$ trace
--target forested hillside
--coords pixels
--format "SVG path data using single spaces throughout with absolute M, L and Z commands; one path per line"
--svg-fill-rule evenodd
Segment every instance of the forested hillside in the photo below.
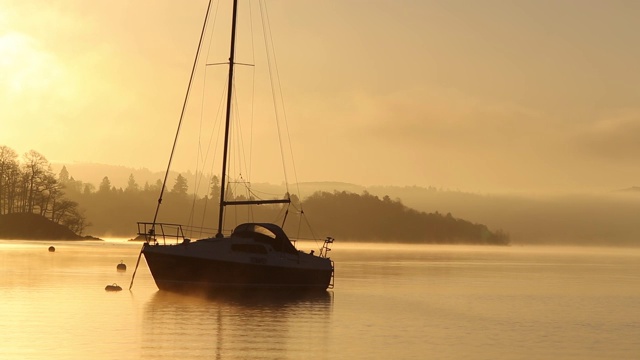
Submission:
M 446 214 L 421 212 L 407 207 L 399 200 L 393 200 L 388 196 L 379 197 L 366 192 L 359 193 L 344 191 L 318 191 L 301 200 L 294 194 L 268 195 L 272 198 L 291 198 L 292 205 L 228 206 L 225 216 L 224 230 L 229 233 L 238 222 L 272 222 L 282 224 L 292 237 L 311 238 L 330 236 L 344 240 L 431 243 L 509 244 L 509 236 L 501 230 L 491 231 L 485 226 L 454 217 L 450 212 Z M 75 179 L 64 166 L 56 176 L 51 169 L 51 165 L 44 156 L 34 151 L 27 152 L 20 163 L 16 152 L 6 147 L 0 147 L 0 213 L 35 213 L 46 217 L 80 234 L 86 227 L 91 235 L 104 236 L 134 237 L 138 231 L 137 222 L 153 222 L 162 187 L 162 181 L 138 184 L 132 172 L 124 188 L 113 186 L 107 174 L 98 185 Z M 220 189 L 218 178 L 214 176 L 194 195 L 185 176 L 178 174 L 166 187 L 162 193 L 162 205 L 155 221 L 184 224 L 188 236 L 195 238 L 214 234 L 218 216 Z M 230 185 L 226 190 L 225 200 L 253 200 L 255 192 L 242 193 Z
M 305 200 L 317 191 L 364 194 L 365 191 L 382 199 L 386 196 L 420 212 L 445 214 L 450 213 L 457 218 L 485 225 L 490 229 L 506 229 L 513 243 L 522 244 L 609 245 L 640 246 L 640 229 L 637 225 L 640 212 L 640 196 L 637 191 L 622 191 L 580 192 L 576 189 L 570 193 L 545 194 L 515 193 L 506 194 L 494 193 L 486 194 L 429 186 L 362 186 L 354 184 L 335 182 L 309 182 L 298 184 L 293 191 Z M 89 186 L 90 190 L 95 192 L 99 183 L 107 174 L 112 181 L 112 187 L 126 189 L 128 185 L 127 179 L 132 176 L 139 180 L 141 190 L 145 188 L 144 183 L 153 186 L 163 176 L 161 172 L 152 172 L 148 170 L 90 164 L 73 164 L 68 167 L 74 175 L 86 181 L 80 187 Z M 269 194 L 283 194 L 288 190 L 282 185 L 254 183 L 253 188 Z M 321 222 L 319 216 L 305 206 L 311 223 Z M 190 194 L 195 180 L 194 175 L 187 172 L 183 174 L 189 185 Z M 158 193 L 150 195 L 150 209 L 155 207 Z M 150 219 L 153 215 L 153 209 L 143 214 L 142 219 Z M 54 165 L 55 172 L 59 174 L 63 164 Z M 95 211 L 87 209 L 87 215 L 93 223 L 94 216 L 88 216 Z M 170 217 L 177 220 L 183 213 L 175 213 Z M 170 178 L 173 182 L 178 173 L 171 173 Z M 206 189 L 201 189 L 201 196 L 206 193 Z M 234 213 L 246 213 L 239 209 Z M 111 173 L 118 175 L 112 180 Z
M 303 201 L 305 211 L 314 214 L 315 223 L 321 228 L 331 229 L 342 238 L 362 240 L 366 241 L 377 240 L 428 243 L 448 243 L 498 244 L 502 245 L 510 243 L 508 235 L 501 230 L 491 232 L 485 225 L 472 223 L 468 221 L 453 217 L 451 213 L 444 215 L 437 212 L 430 213 L 422 212 L 407 207 L 399 200 L 391 200 L 389 196 L 385 196 L 381 199 L 377 196 L 365 192 L 361 195 L 353 193 L 336 191 L 332 193 L 326 192 L 317 192 Z
M 366 241 L 385 241 L 423 243 L 509 244 L 508 235 L 500 230 L 492 232 L 486 226 L 455 218 L 450 214 L 420 212 L 406 207 L 398 200 L 391 200 L 388 196 L 382 199 L 367 193 L 359 194 L 344 192 L 317 192 L 300 202 L 296 195 L 291 195 L 292 205 L 289 209 L 282 205 L 238 206 L 227 207 L 224 230 L 231 231 L 236 223 L 249 221 L 282 223 L 286 215 L 285 229 L 291 236 L 305 238 L 331 236 L 345 240 Z M 106 176 L 97 191 L 79 191 L 81 186 L 71 184 L 68 189 L 69 196 L 86 207 L 88 216 L 94 225 L 93 229 L 96 233 L 114 236 L 133 236 L 137 230 L 136 221 L 152 221 L 156 206 L 161 184 L 138 186 L 132 176 L 126 189 L 110 187 Z M 212 185 L 208 196 L 200 197 L 189 195 L 183 178 L 179 175 L 175 182 L 164 194 L 157 221 L 188 225 L 188 236 L 196 237 L 215 234 L 214 226 L 217 221 L 219 188 L 215 181 Z M 229 191 L 226 199 L 247 200 L 247 198 Z M 304 210 L 307 217 L 301 218 L 300 210 Z

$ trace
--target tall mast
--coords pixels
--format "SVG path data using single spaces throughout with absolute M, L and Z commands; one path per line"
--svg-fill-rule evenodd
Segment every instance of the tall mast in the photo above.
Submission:
M 230 49 L 229 64 L 228 83 L 226 109 L 225 127 L 224 146 L 222 171 L 221 180 L 221 188 L 219 210 L 219 218 L 218 229 L 216 237 L 222 237 L 223 223 L 225 202 L 224 198 L 225 194 L 226 172 L 227 168 L 228 146 L 230 125 L 230 119 L 232 99 L 234 68 L 235 44 L 237 9 L 237 0 L 233 0 L 233 6 L 232 21 Z

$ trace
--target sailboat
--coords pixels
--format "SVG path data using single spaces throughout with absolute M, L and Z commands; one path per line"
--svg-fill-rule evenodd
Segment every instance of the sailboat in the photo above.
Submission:
M 318 254 L 299 251 L 283 229 L 277 224 L 260 222 L 239 224 L 228 236 L 223 233 L 224 214 L 226 207 L 238 205 L 287 204 L 291 202 L 290 198 L 266 200 L 226 200 L 225 184 L 227 180 L 227 167 L 231 105 L 234 87 L 234 65 L 237 11 L 237 0 L 233 0 L 230 53 L 228 68 L 228 83 L 226 105 L 224 143 L 221 174 L 218 228 L 215 236 L 194 241 L 185 236 L 182 225 L 156 222 L 169 170 L 167 170 L 153 222 L 138 222 L 138 234 L 146 237 L 136 264 L 136 270 L 143 254 L 155 282 L 160 290 L 179 292 L 204 292 L 233 289 L 326 290 L 333 287 L 334 263 L 328 255 L 334 238 L 327 237 Z M 190 89 L 207 22 L 211 1 L 209 3 L 189 85 Z M 129 287 L 134 284 L 135 270 Z M 187 102 L 186 97 L 181 119 Z

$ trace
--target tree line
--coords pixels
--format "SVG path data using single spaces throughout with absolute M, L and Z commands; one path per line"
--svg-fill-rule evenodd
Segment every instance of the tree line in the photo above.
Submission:
M 486 226 L 455 217 L 450 213 L 445 214 L 421 212 L 405 206 L 400 199 L 393 200 L 388 196 L 378 197 L 365 191 L 360 194 L 344 191 L 318 191 L 301 201 L 295 194 L 272 195 L 273 198 L 291 198 L 291 206 L 281 205 L 237 206 L 226 207 L 224 229 L 228 234 L 235 224 L 246 222 L 273 222 L 283 226 L 288 235 L 297 238 L 315 238 L 329 236 L 352 241 L 393 241 L 400 242 L 453 244 L 457 243 L 506 245 L 510 242 L 509 235 L 502 230 L 492 231 Z M 98 232 L 116 235 L 132 235 L 136 230 L 135 225 L 137 221 L 152 221 L 163 181 L 158 180 L 153 184 L 139 185 L 131 173 L 126 188 L 117 188 L 111 185 L 108 177 L 104 177 L 97 191 L 85 184 L 86 191 L 80 191 L 82 184 L 79 180 L 70 192 L 80 203 L 85 204 Z M 216 231 L 213 227 L 217 222 L 220 192 L 220 180 L 216 175 L 204 183 L 207 188 L 207 196 L 196 196 L 191 193 L 202 191 L 191 191 L 184 177 L 179 174 L 167 187 L 162 197 L 162 206 L 156 221 L 185 224 L 187 236 L 195 238 L 214 235 Z M 249 193 L 244 193 L 242 184 L 232 184 L 226 188 L 225 200 L 254 200 L 254 196 Z
M 139 184 L 131 173 L 125 187 L 117 187 L 112 184 L 108 176 L 105 176 L 97 187 L 92 184 L 76 180 L 68 172 L 64 166 L 59 174 L 60 182 L 64 184 L 69 198 L 83 205 L 86 209 L 87 217 L 92 220 L 92 232 L 99 235 L 124 236 L 133 236 L 137 233 L 136 222 L 153 222 L 158 202 L 162 205 L 157 213 L 156 222 L 180 223 L 190 230 L 188 236 L 196 237 L 214 235 L 217 229 L 213 229 L 213 223 L 217 224 L 221 186 L 219 178 L 215 175 L 203 180 L 199 186 L 205 186 L 207 191 L 191 190 L 186 178 L 179 173 L 174 179 L 169 179 L 163 191 L 163 182 L 159 179 L 152 183 Z M 252 207 L 248 206 L 227 207 L 224 229 L 228 232 L 232 230 L 235 223 L 250 221 L 277 221 L 272 215 L 280 213 L 281 207 L 267 206 Z M 238 186 L 227 186 L 225 200 L 255 200 L 254 196 L 240 191 Z M 193 192 L 206 194 L 201 196 Z M 296 197 L 292 196 L 295 202 Z
M 20 158 L 14 150 L 6 146 L 0 146 L 0 215 L 16 213 L 34 213 L 47 218 L 56 223 L 66 226 L 77 234 L 81 234 L 89 224 L 83 214 L 79 209 L 78 203 L 65 198 L 64 184 L 59 181 L 51 169 L 51 165 L 44 155 L 32 150 L 27 152 Z
M 14 151 L 6 147 L 0 147 L 0 214 L 15 212 L 31 212 L 40 214 L 66 226 L 80 234 L 89 225 L 92 234 L 100 236 L 133 237 L 137 232 L 136 223 L 154 221 L 185 224 L 186 236 L 196 238 L 215 235 L 217 229 L 212 228 L 217 224 L 220 193 L 220 179 L 216 176 L 194 183 L 191 190 L 186 178 L 179 174 L 166 185 L 159 179 L 153 183 L 138 184 L 132 173 L 125 188 L 114 187 L 106 175 L 97 186 L 77 180 L 63 167 L 57 176 L 52 173 L 50 165 L 44 156 L 34 151 L 25 153 L 21 164 Z M 327 236 L 354 241 L 389 241 L 423 243 L 509 244 L 509 235 L 501 230 L 491 231 L 484 225 L 453 217 L 451 213 L 446 214 L 421 212 L 405 206 L 400 199 L 393 200 L 388 196 L 378 197 L 365 191 L 361 194 L 343 191 L 325 192 L 314 193 L 302 201 L 294 194 L 266 195 L 271 198 L 291 198 L 291 205 L 230 206 L 226 208 L 223 228 L 228 234 L 236 224 L 244 222 L 272 222 L 282 225 L 289 235 L 296 238 L 315 238 Z M 255 195 L 241 183 L 226 185 L 225 200 L 254 200 Z M 155 212 L 159 202 L 163 205 Z M 82 204 L 83 210 L 79 210 L 78 204 Z

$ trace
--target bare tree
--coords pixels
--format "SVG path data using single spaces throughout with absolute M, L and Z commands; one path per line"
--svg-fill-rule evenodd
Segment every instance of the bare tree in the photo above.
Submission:
M 43 190 L 44 179 L 48 169 L 50 173 L 50 165 L 46 158 L 41 154 L 33 150 L 31 150 L 24 154 L 23 170 L 26 182 L 24 186 L 25 192 L 25 198 L 26 212 L 33 212 L 36 204 L 36 195 Z
M 42 216 L 47 216 L 48 212 L 53 212 L 55 208 L 55 202 L 64 194 L 62 190 L 62 185 L 58 183 L 53 173 L 49 172 L 42 175 L 39 184 L 36 195 L 37 203 L 39 207 L 39 214 Z
M 76 207 L 77 209 L 78 203 L 68 200 L 63 199 L 56 203 L 55 211 L 52 211 L 52 221 L 57 223 L 61 223 L 63 219 L 67 218 L 73 211 Z
M 70 210 L 69 215 L 62 219 L 62 224 L 68 227 L 70 230 L 79 235 L 82 235 L 83 231 L 91 224 L 86 221 L 84 214 L 79 211 L 76 207 L 75 207 Z
M 6 191 L 5 195 L 6 204 L 5 209 L 7 213 L 11 213 L 16 211 L 19 199 L 21 180 L 22 175 L 19 166 L 17 162 L 16 162 L 5 171 L 7 175 L 5 179 L 6 181 Z
M 43 204 L 46 211 L 41 214 L 46 217 L 47 210 L 51 215 L 51 219 L 53 220 L 58 209 L 58 204 L 62 199 L 65 194 L 64 189 L 64 185 L 56 181 L 55 177 L 51 174 L 48 178 L 47 185 L 49 186 L 45 189 L 46 193 L 46 202 Z
M 10 196 L 13 192 L 11 188 L 12 184 L 16 182 L 12 177 L 16 175 L 16 170 L 18 167 L 17 157 L 18 157 L 17 153 L 12 149 L 4 145 L 0 147 L 0 215 L 11 212 L 11 207 L 12 201 Z

